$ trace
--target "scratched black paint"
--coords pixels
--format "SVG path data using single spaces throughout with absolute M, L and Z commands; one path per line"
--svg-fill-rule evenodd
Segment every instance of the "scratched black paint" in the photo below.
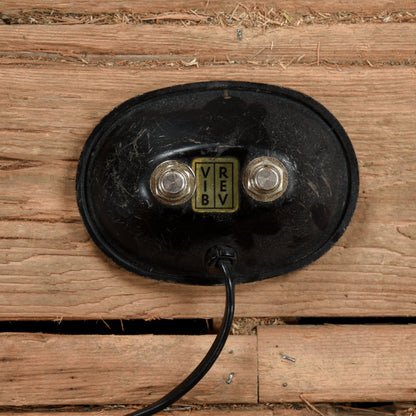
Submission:
M 77 199 L 82 218 L 93 240 L 115 262 L 138 274 L 155 279 L 182 283 L 208 285 L 220 283 L 221 278 L 205 266 L 205 255 L 212 246 L 225 245 L 235 248 L 237 259 L 234 272 L 237 283 L 250 282 L 280 275 L 307 265 L 325 253 L 342 235 L 352 216 L 358 195 L 358 169 L 353 147 L 339 122 L 322 106 L 311 98 L 292 90 L 268 85 L 236 82 L 209 82 L 179 86 L 159 90 L 136 97 L 122 104 L 105 117 L 90 135 L 80 158 L 77 177 Z M 194 213 L 190 201 L 182 206 L 165 206 L 154 198 L 149 187 L 150 175 L 158 164 L 166 160 L 177 160 L 191 165 L 193 159 L 200 157 L 235 157 L 239 160 L 241 178 L 243 170 L 251 160 L 260 156 L 276 157 L 283 162 L 289 174 L 289 184 L 284 196 L 271 203 L 256 202 L 246 194 L 240 180 L 238 211 L 233 213 Z

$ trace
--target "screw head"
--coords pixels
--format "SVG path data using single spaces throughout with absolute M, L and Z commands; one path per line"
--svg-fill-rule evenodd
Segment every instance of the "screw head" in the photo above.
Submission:
M 167 205 L 179 205 L 188 201 L 192 196 L 195 190 L 195 175 L 191 168 L 185 164 L 175 161 L 165 161 L 156 167 L 151 176 L 150 185 L 153 195 L 161 202 Z
M 247 166 L 243 175 L 243 184 L 247 193 L 255 200 L 263 202 L 270 202 L 275 200 L 281 196 L 286 190 L 288 183 L 288 175 L 285 166 L 276 158 L 263 156 L 252 160 Z

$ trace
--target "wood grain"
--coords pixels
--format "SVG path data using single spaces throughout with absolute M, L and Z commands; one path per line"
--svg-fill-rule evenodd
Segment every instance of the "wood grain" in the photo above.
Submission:
M 305 409 L 298 409 L 300 410 L 279 408 L 274 412 L 270 409 L 260 409 L 258 408 L 253 410 L 249 409 L 241 410 L 229 408 L 202 410 L 186 406 L 173 405 L 169 411 L 169 416 L 311 416 Z M 80 410 L 76 409 L 66 410 L 68 411 L 56 410 L 42 411 L 36 410 L 36 416 L 125 416 L 126 413 L 133 412 L 138 407 L 126 406 L 119 409 L 112 409 L 108 407 L 97 410 L 85 409 Z M 18 411 L 0 411 L 1 416 L 33 416 L 33 412 L 20 410 Z M 159 416 L 166 415 L 166 410 L 155 414 Z
M 212 339 L 208 336 L 191 337 L 169 336 L 62 336 L 39 334 L 6 334 L 0 335 L 2 347 L 0 366 L 0 399 L 3 406 L 69 404 L 138 403 L 145 404 L 169 389 L 179 379 L 185 375 L 188 367 L 184 362 L 195 364 Z M 415 361 L 414 341 L 416 334 L 416 327 L 412 325 L 393 326 L 389 325 L 336 325 L 311 327 L 303 326 L 260 327 L 258 335 L 259 385 L 260 403 L 302 401 L 302 396 L 309 402 L 330 401 L 415 401 L 414 379 Z M 256 376 L 257 357 L 255 336 L 233 336 L 211 372 L 183 401 L 194 403 L 218 403 L 232 401 L 236 403 L 257 403 Z M 231 384 L 226 383 L 230 373 L 234 373 Z M 167 360 L 174 355 L 175 360 Z
M 173 405 L 169 410 L 169 416 L 312 416 L 309 410 L 305 408 L 286 408 L 282 406 L 276 406 L 273 410 L 263 408 L 256 406 L 252 409 L 248 408 L 240 410 L 232 406 L 228 407 L 223 406 L 219 409 L 202 410 L 194 407 Z M 40 411 L 36 408 L 36 416 L 124 416 L 128 413 L 137 409 L 139 407 L 125 406 L 120 406 L 120 409 L 113 409 L 110 406 L 92 410 L 88 408 L 84 408 L 80 411 L 78 408 L 65 411 L 52 409 L 48 411 Z M 0 416 L 33 416 L 33 411 L 23 411 L 19 409 L 18 411 L 10 410 L 0 411 Z M 329 406 L 325 406 L 326 416 L 343 416 L 346 414 L 340 409 L 335 410 Z M 166 415 L 166 410 L 155 414 L 159 416 Z M 354 414 L 353 416 L 368 416 L 368 412 L 363 415 Z
M 85 405 L 118 403 L 123 404 L 144 404 L 152 402 L 168 392 L 187 376 L 199 362 L 208 350 L 213 340 L 214 336 L 155 336 L 151 335 L 131 336 L 110 336 L 76 335 L 66 336 L 39 334 L 23 334 L 1 333 L 0 338 L 1 349 L 0 356 L 0 402 L 2 406 L 49 405 L 80 404 Z M 203 403 L 257 403 L 257 367 L 256 336 L 231 336 L 216 363 L 203 380 L 185 396 L 182 402 Z M 233 373 L 232 381 L 227 383 L 230 373 Z
M 272 410 L 269 403 L 265 409 L 265 405 L 247 407 L 247 404 L 244 409 L 236 409 L 235 406 L 225 407 L 223 404 L 220 409 L 213 408 L 208 410 L 203 410 L 188 406 L 172 406 L 172 409 L 178 410 L 169 410 L 169 415 L 174 416 L 313 416 L 319 414 L 309 409 L 306 405 L 298 404 L 291 406 L 274 404 Z M 317 404 L 314 407 L 327 416 L 376 416 L 380 414 L 387 416 L 391 415 L 402 416 L 411 416 L 412 409 L 414 412 L 414 404 L 410 403 L 395 403 L 394 405 L 376 406 L 369 408 L 361 408 L 343 405 Z M 48 411 L 40 411 L 36 408 L 36 416 L 124 416 L 128 413 L 137 409 L 131 406 L 120 406 L 120 409 L 114 409 L 109 406 L 107 407 L 92 410 L 88 408 L 77 408 L 65 411 L 52 409 Z M 0 411 L 1 416 L 32 416 L 33 412 L 23 410 L 19 409 L 19 411 L 8 410 L 4 411 Z M 159 412 L 159 416 L 167 413 Z
M 290 401 L 301 401 L 301 395 L 311 402 L 328 401 L 332 402 L 337 401 L 410 401 L 416 399 L 415 381 L 416 361 L 416 351 L 414 347 L 416 336 L 416 325 L 393 326 L 389 325 L 369 326 L 338 325 L 336 326 L 303 326 L 259 327 L 258 333 L 259 375 L 259 388 L 260 402 Z
M 416 127 L 413 109 L 416 104 L 416 75 L 412 68 L 365 69 L 357 68 L 342 69 L 295 67 L 285 70 L 232 66 L 224 76 L 223 68 L 202 69 L 194 71 L 162 70 L 143 71 L 126 68 L 85 68 L 75 65 L 66 74 L 63 65 L 43 68 L 4 67 L 0 69 L 0 79 L 5 87 L 0 92 L 0 104 L 4 117 L 0 119 L 2 170 L 2 197 L 0 203 L 0 213 L 3 218 L 14 219 L 24 218 L 67 221 L 79 220 L 74 197 L 74 178 L 77 160 L 83 144 L 94 126 L 112 107 L 138 93 L 177 83 L 216 79 L 238 79 L 262 82 L 271 82 L 300 90 L 316 98 L 334 112 L 349 133 L 357 152 L 360 165 L 363 194 L 359 202 L 370 206 L 373 220 L 414 219 L 414 207 L 405 203 L 413 197 L 415 174 L 413 167 L 415 160 L 415 142 L 410 139 Z
M 280 278 L 237 287 L 237 317 L 366 317 L 416 317 L 416 148 L 415 133 L 416 83 L 415 61 L 416 25 L 400 23 L 335 24 L 350 14 L 368 22 L 395 12 L 393 19 L 416 11 L 415 0 L 273 0 L 241 2 L 233 0 L 107 0 L 0 0 L 0 221 L 0 320 L 211 318 L 222 315 L 224 298 L 223 287 L 202 288 L 156 282 L 133 275 L 110 262 L 91 242 L 81 222 L 75 203 L 74 184 L 76 165 L 83 143 L 99 120 L 116 105 L 130 97 L 154 89 L 187 82 L 228 79 L 263 82 L 292 87 L 315 97 L 335 114 L 349 133 L 359 159 L 361 187 L 356 214 L 345 235 L 329 253 L 307 268 Z M 306 416 L 319 413 L 306 408 L 304 402 L 297 408 L 264 404 L 269 402 L 366 401 L 415 401 L 416 325 L 336 326 L 291 326 L 259 328 L 258 336 L 233 336 L 208 376 L 179 403 L 212 405 L 210 410 L 183 409 L 169 414 L 204 416 Z M 213 336 L 76 336 L 0 333 L 0 416 L 17 416 L 35 412 L 40 416 L 121 416 L 161 396 L 186 376 L 208 350 Z M 289 16 L 328 19 L 330 26 L 314 24 L 263 30 L 242 28 L 242 40 L 237 40 L 236 27 L 223 27 L 209 23 L 185 26 L 178 22 L 159 25 L 1 25 L 10 15 L 28 22 L 37 12 L 67 14 L 67 23 L 80 23 L 84 17 L 71 20 L 71 12 L 82 15 L 111 14 L 109 22 L 117 21 L 117 13 L 135 13 L 134 21 L 154 13 L 198 13 L 207 17 L 272 9 L 288 12 Z M 324 415 L 371 415 L 371 410 L 345 410 L 328 405 L 315 405 Z M 237 403 L 249 404 L 246 410 L 236 410 Z M 123 409 L 111 409 L 112 404 L 123 404 Z M 397 410 L 397 415 L 414 413 Z M 233 372 L 232 383 L 225 382 Z
M 104 2 L 96 0 L 77 0 L 73 1 L 63 0 L 2 0 L 0 11 L 10 13 L 21 10 L 50 9 L 66 12 L 87 13 L 104 13 L 125 10 L 139 13 L 177 11 L 196 9 L 201 10 L 215 10 L 232 12 L 238 3 L 234 0 L 175 0 L 168 2 L 164 0 L 154 0 L 150 2 L 145 0 L 108 0 Z M 413 0 L 340 0 L 335 2 L 331 0 L 323 0 L 318 3 L 314 0 L 263 0 L 260 4 L 267 8 L 283 9 L 292 12 L 306 12 L 310 11 L 329 12 L 347 11 L 373 13 L 379 11 L 390 10 L 411 9 L 415 6 Z M 255 1 L 246 1 L 244 5 L 249 6 L 260 3 Z
M 141 70 L 126 68 L 104 68 L 57 64 L 52 66 L 0 67 L 0 105 L 3 116 L 0 121 L 2 169 L 0 173 L 0 234 L 0 319 L 26 319 L 173 318 L 222 316 L 223 292 L 221 288 L 202 289 L 156 282 L 135 276 L 119 268 L 105 258 L 89 239 L 80 221 L 75 200 L 74 182 L 77 159 L 83 144 L 93 127 L 112 107 L 138 93 L 178 83 L 218 79 L 234 79 L 275 83 L 298 89 L 313 96 L 335 113 L 347 130 L 354 144 L 360 165 L 361 189 L 357 210 L 350 227 L 337 246 L 317 262 L 305 269 L 287 276 L 237 288 L 237 316 L 416 316 L 416 246 L 416 205 L 416 142 L 412 139 L 416 126 L 413 110 L 416 104 L 416 76 L 413 68 L 359 68 L 291 67 L 286 70 L 237 66 L 207 68 L 196 70 Z
M 12 221 L 1 223 L 1 232 L 4 237 L 1 241 L 0 288 L 0 319 L 122 319 L 193 318 L 197 317 L 206 318 L 221 316 L 224 299 L 223 289 L 219 287 L 211 288 L 192 287 L 158 282 L 136 276 L 118 267 L 105 258 L 89 239 L 81 224 L 67 223 L 42 223 L 30 221 Z M 237 287 L 236 316 L 416 316 L 415 260 L 414 243 L 404 235 L 397 233 L 396 226 L 384 227 L 378 224 L 354 222 L 338 245 L 317 262 L 300 271 L 262 282 Z M 391 236 L 395 236 L 394 243 L 388 241 Z M 416 232 L 413 226 L 406 232 Z
M 252 409 L 248 408 L 239 410 L 232 406 L 228 407 L 223 406 L 219 409 L 200 410 L 194 407 L 173 405 L 169 410 L 169 416 L 311 416 L 310 410 L 303 408 L 286 408 L 282 406 L 275 406 L 273 410 L 256 406 Z M 126 406 L 120 406 L 120 409 L 112 409 L 108 407 L 97 410 L 93 410 L 86 408 L 81 410 L 75 409 L 66 411 L 58 410 L 40 411 L 36 408 L 36 416 L 125 416 L 127 413 L 132 412 L 138 407 Z M 6 411 L 0 411 L 0 416 L 32 416 L 34 411 L 23 411 L 19 409 L 19 411 L 8 410 Z M 343 416 L 346 414 L 341 409 L 337 409 L 337 413 L 331 406 L 325 406 L 325 410 L 328 416 Z M 166 411 L 155 413 L 159 416 L 166 415 Z M 360 415 L 361 416 L 368 416 L 368 414 Z M 358 416 L 356 413 L 354 416 Z
M 215 408 L 207 410 L 202 410 L 195 407 L 187 406 L 173 406 L 173 410 L 169 409 L 169 415 L 174 416 L 314 416 L 319 413 L 312 410 L 305 405 L 297 404 L 293 406 L 281 405 L 274 405 L 272 410 L 269 405 L 265 406 L 252 406 L 252 408 L 237 409 L 233 406 L 225 407 L 223 404 L 219 410 Z M 313 406 L 326 416 L 376 416 L 381 413 L 385 416 L 393 415 L 398 416 L 412 416 L 411 412 L 415 410 L 413 403 L 395 403 L 394 405 L 374 406 L 370 408 L 365 407 L 361 408 L 344 405 L 318 404 Z M 114 409 L 109 406 L 107 407 L 92 410 L 88 408 L 84 408 L 80 411 L 78 408 L 65 411 L 52 409 L 48 411 L 36 409 L 36 416 L 125 416 L 127 412 L 133 412 L 136 408 L 129 406 L 120 406 L 120 409 Z M 19 411 L 8 410 L 0 412 L 1 416 L 32 416 L 33 412 L 19 409 Z M 159 412 L 159 416 L 167 413 Z
M 388 160 L 395 163 L 396 156 L 391 156 L 391 152 L 401 152 L 401 158 L 409 158 L 415 143 L 408 138 L 413 136 L 416 125 L 413 110 L 416 104 L 416 74 L 413 68 L 399 67 L 374 68 L 366 67 L 335 68 L 327 67 L 291 66 L 286 70 L 270 67 L 237 65 L 205 67 L 198 69 L 143 69 L 123 67 L 111 67 L 107 68 L 55 63 L 51 65 L 22 67 L 13 65 L 0 66 L 0 80 L 3 87 L 0 91 L 0 108 L 3 116 L 0 120 L 0 133 L 2 137 L 0 149 L 2 158 L 15 159 L 22 161 L 40 161 L 77 160 L 84 142 L 94 127 L 103 116 L 119 103 L 144 92 L 181 83 L 224 79 L 271 83 L 296 89 L 310 95 L 326 106 L 342 123 L 351 137 L 360 155 L 361 168 L 370 174 L 363 179 L 375 181 L 382 172 L 392 175 L 401 174 L 396 163 L 394 169 L 381 168 L 378 175 L 372 175 L 373 169 Z M 373 152 L 377 152 L 378 157 L 372 158 Z M 11 171 L 14 162 L 9 161 Z M 72 167 L 68 167 L 66 172 L 71 172 Z M 31 168 L 41 167 L 35 164 Z
M 1 160 L 0 187 L 2 193 L 0 197 L 0 217 L 5 220 L 20 220 L 24 219 L 50 221 L 79 221 L 79 216 L 76 204 L 75 193 L 75 178 L 77 161 L 39 162 L 14 160 L 6 159 Z M 361 166 L 361 196 L 358 213 L 361 221 L 367 220 L 378 223 L 390 222 L 402 227 L 411 226 L 415 215 L 416 207 L 409 203 L 414 200 L 415 192 L 415 172 L 412 168 L 415 161 L 415 143 L 410 142 L 408 146 L 400 147 L 402 142 L 397 139 L 389 143 L 376 143 L 373 147 L 373 142 L 357 142 L 356 148 Z M 410 153 L 406 153 L 405 148 L 409 149 Z
M 243 40 L 238 40 L 235 28 L 227 28 L 204 26 L 184 27 L 180 25 L 127 25 L 123 24 L 105 25 L 24 25 L 0 26 L 0 52 L 37 52 L 67 55 L 81 55 L 85 62 L 92 53 L 94 60 L 103 55 L 127 55 L 130 61 L 143 60 L 171 61 L 177 59 L 188 61 L 195 59 L 201 64 L 218 61 L 235 61 L 241 63 L 252 61 L 267 63 L 287 62 L 301 59 L 302 63 L 331 62 L 341 64 L 356 62 L 388 63 L 395 61 L 415 60 L 416 25 L 400 23 L 396 24 L 316 25 L 297 27 L 289 27 L 266 31 L 259 29 L 243 29 Z M 102 57 L 107 60 L 112 58 Z

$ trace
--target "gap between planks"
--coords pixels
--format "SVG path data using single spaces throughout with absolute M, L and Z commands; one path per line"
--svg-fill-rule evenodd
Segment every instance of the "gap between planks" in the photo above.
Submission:
M 104 2 L 89 0 L 75 0 L 70 2 L 63 0 L 2 0 L 0 11 L 7 13 L 32 10 L 39 10 L 46 9 L 77 13 L 108 13 L 120 11 L 129 11 L 137 13 L 156 13 L 172 11 L 194 10 L 215 10 L 232 12 L 238 4 L 242 4 L 249 9 L 259 4 L 265 8 L 278 8 L 293 13 L 298 13 L 314 11 L 321 12 L 351 12 L 372 14 L 384 10 L 399 10 L 414 9 L 415 5 L 413 0 L 365 0 L 361 1 L 353 0 L 322 0 L 317 4 L 315 0 L 282 0 L 278 2 L 271 0 L 239 2 L 235 0 L 175 0 L 167 2 L 163 0 L 154 0 L 150 2 L 146 0 L 108 0 Z
M 288 65 L 293 63 L 312 64 L 332 63 L 346 65 L 360 62 L 372 65 L 395 62 L 415 63 L 416 24 L 397 23 L 386 25 L 369 24 L 289 27 L 275 30 L 242 29 L 242 39 L 238 40 L 236 29 L 197 26 L 189 28 L 175 25 L 71 25 L 28 25 L 0 26 L 0 52 L 12 56 L 30 58 L 30 52 L 34 52 L 33 59 L 44 57 L 57 60 L 59 56 L 77 58 L 84 63 L 102 61 L 106 63 L 120 61 L 133 62 L 150 61 L 167 62 L 182 61 L 184 65 L 196 65 L 209 63 L 228 62 Z
M 324 13 L 320 12 L 292 13 L 283 10 L 269 9 L 256 6 L 250 9 L 240 3 L 231 12 L 190 10 L 179 12 L 145 13 L 137 13 L 126 11 L 99 14 L 67 13 L 56 10 L 47 10 L 15 11 L 10 14 L 0 14 L 2 21 L 6 24 L 12 25 L 31 24 L 41 25 L 58 24 L 68 25 L 87 24 L 109 25 L 118 23 L 129 24 L 175 24 L 187 27 L 195 25 L 203 25 L 242 28 L 256 28 L 267 29 L 288 26 L 296 27 L 304 25 L 375 23 L 414 23 L 416 19 L 416 10 L 383 10 L 372 15 L 367 13 L 347 12 Z

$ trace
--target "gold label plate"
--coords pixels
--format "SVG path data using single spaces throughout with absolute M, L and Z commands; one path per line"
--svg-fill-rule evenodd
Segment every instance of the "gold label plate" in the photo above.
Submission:
M 234 158 L 197 158 L 192 161 L 192 166 L 196 179 L 196 189 L 192 201 L 192 207 L 195 212 L 216 213 L 231 213 L 238 210 L 239 202 L 239 177 L 238 179 L 239 167 L 238 160 Z

